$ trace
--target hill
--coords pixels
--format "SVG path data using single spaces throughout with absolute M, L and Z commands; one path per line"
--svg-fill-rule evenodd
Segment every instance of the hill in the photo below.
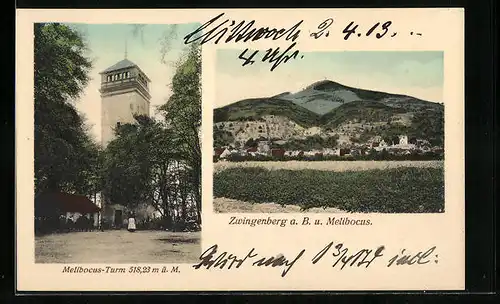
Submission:
M 346 103 L 327 113 L 320 118 L 320 123 L 322 127 L 329 128 L 335 128 L 343 123 L 351 121 L 362 122 L 378 122 L 385 121 L 398 114 L 407 113 L 403 108 L 394 108 L 383 104 L 383 103 L 371 101 L 351 101 L 353 102 Z
M 335 142 L 341 145 L 367 142 L 375 137 L 391 139 L 395 136 L 405 134 L 410 137 L 427 140 L 433 145 L 444 145 L 444 104 L 435 103 L 404 95 L 373 91 L 349 87 L 332 81 L 327 80 L 313 83 L 298 93 L 285 92 L 271 97 L 246 99 L 214 110 L 214 135 L 218 146 L 231 145 L 240 146 L 249 140 L 266 139 L 286 145 L 290 143 L 308 143 L 312 140 L 315 146 L 324 144 L 330 146 Z
M 306 128 L 318 125 L 320 116 L 290 101 L 279 98 L 272 97 L 270 98 L 262 98 L 246 99 L 214 110 L 214 123 L 229 121 L 256 121 L 261 120 L 264 116 L 275 115 L 285 117 Z
M 291 94 L 281 94 L 280 98 L 288 100 L 307 109 L 320 115 L 323 115 L 344 104 L 355 101 L 374 101 L 383 103 L 393 107 L 410 107 L 413 109 L 418 109 L 423 106 L 426 106 L 429 102 L 405 95 L 374 91 L 346 86 L 329 80 L 324 80 L 313 83 L 299 92 Z

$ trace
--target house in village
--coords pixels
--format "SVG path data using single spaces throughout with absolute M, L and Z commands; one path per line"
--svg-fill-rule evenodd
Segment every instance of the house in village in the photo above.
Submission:
M 303 156 L 308 157 L 312 157 L 317 153 L 314 151 L 305 151 L 304 153 L 303 151 Z
M 334 148 L 336 149 L 329 148 L 327 148 L 323 150 L 323 155 L 328 156 L 340 156 L 340 149 Z
M 220 158 L 223 159 L 224 159 L 230 156 L 231 155 L 231 151 L 227 148 L 225 148 L 223 152 L 220 154 Z
M 217 157 L 221 157 L 219 156 L 224 152 L 224 148 L 214 148 L 214 152 L 213 155 Z
M 402 145 L 407 145 L 409 144 L 408 137 L 407 135 L 400 135 L 399 138 L 399 144 Z
M 270 156 L 279 158 L 294 157 L 299 157 L 304 156 L 309 158 L 327 156 L 361 156 L 369 154 L 371 150 L 380 151 L 386 150 L 392 154 L 401 155 L 409 155 L 417 151 L 426 152 L 432 150 L 428 141 L 423 140 L 419 140 L 415 138 L 409 139 L 407 135 L 401 135 L 397 137 L 399 141 L 390 145 L 385 142 L 381 136 L 374 136 L 365 143 L 358 143 L 344 144 L 339 147 L 333 148 L 314 149 L 306 151 L 292 150 L 286 150 L 282 148 L 270 148 L 269 142 L 266 140 L 259 141 L 257 147 L 253 147 L 237 150 L 232 148 L 222 149 L 217 147 L 214 151 L 215 156 L 224 154 L 224 158 L 230 155 L 249 156 L 255 157 L 260 156 Z M 285 141 L 280 144 L 285 144 Z
M 271 154 L 273 157 L 282 158 L 285 156 L 285 150 L 281 148 L 271 149 Z
M 258 151 L 257 147 L 253 147 L 249 148 L 245 151 L 250 154 L 251 153 L 256 153 Z
M 270 153 L 270 146 L 268 141 L 260 141 L 259 140 L 257 149 L 259 153 L 264 154 L 266 155 Z
M 351 149 L 347 148 L 341 148 L 339 154 L 339 156 L 350 156 L 351 154 Z
M 406 153 L 405 151 L 415 150 L 417 146 L 415 144 L 409 143 L 408 136 L 404 135 L 400 135 L 399 138 L 399 142 L 396 144 L 390 146 L 389 149 L 390 150 L 395 150 L 400 152 L 397 154 L 405 155 L 412 154 L 410 153 Z

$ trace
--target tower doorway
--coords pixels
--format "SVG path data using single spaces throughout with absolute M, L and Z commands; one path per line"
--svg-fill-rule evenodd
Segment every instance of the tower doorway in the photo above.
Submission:
M 122 227 L 123 221 L 123 217 L 122 210 L 115 210 L 114 222 L 114 226 L 117 228 L 121 229 Z

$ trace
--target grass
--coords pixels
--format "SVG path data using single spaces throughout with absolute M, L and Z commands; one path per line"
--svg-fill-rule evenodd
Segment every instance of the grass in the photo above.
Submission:
M 256 167 L 252 168 L 230 168 L 214 173 L 214 196 L 239 200 L 254 203 L 276 203 L 282 205 L 298 205 L 304 210 L 316 207 L 326 208 L 330 207 L 337 208 L 350 212 L 410 213 L 432 213 L 444 211 L 444 174 L 442 168 L 427 168 L 407 167 L 379 170 L 348 171 L 340 172 L 307 169 L 301 170 L 268 170 L 263 168 Z

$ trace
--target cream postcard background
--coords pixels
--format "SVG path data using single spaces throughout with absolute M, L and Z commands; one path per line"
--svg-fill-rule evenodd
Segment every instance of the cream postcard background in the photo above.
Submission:
M 16 191 L 17 289 L 21 291 L 176 291 L 202 290 L 206 291 L 251 290 L 463 290 L 465 285 L 464 194 L 464 26 L 463 9 L 352 9 L 290 10 L 219 10 L 17 10 L 16 53 Z M 203 45 L 203 125 L 203 212 L 202 251 L 217 243 L 220 252 L 227 251 L 243 258 L 251 248 L 255 248 L 260 257 L 270 257 L 282 253 L 289 258 L 295 257 L 302 249 L 307 250 L 285 277 L 280 277 L 284 267 L 252 267 L 249 261 L 238 269 L 194 269 L 191 264 L 179 264 L 180 273 L 154 274 L 75 274 L 61 273 L 63 266 L 113 266 L 126 267 L 138 265 L 34 264 L 33 181 L 33 23 L 40 22 L 172 24 L 194 22 L 204 23 L 224 11 L 227 18 L 237 20 L 256 20 L 256 26 L 287 28 L 304 19 L 296 48 L 302 51 L 385 50 L 425 50 L 444 51 L 445 155 L 445 214 L 345 214 L 351 218 L 372 220 L 373 226 L 289 226 L 285 227 L 263 226 L 252 227 L 228 225 L 231 214 L 214 214 L 212 210 L 212 114 L 215 92 L 215 48 L 247 48 L 264 49 L 274 46 L 288 46 L 289 42 L 258 41 L 253 43 L 207 44 Z M 318 264 L 311 264 L 312 257 L 331 241 L 342 242 L 353 251 L 385 245 L 384 257 L 378 259 L 368 268 L 360 267 L 332 268 L 328 253 Z M 351 21 L 357 21 L 361 27 L 392 20 L 391 29 L 399 33 L 393 38 L 353 37 L 347 41 L 343 40 L 342 29 Z M 423 265 L 386 267 L 388 259 L 405 248 L 414 253 L 437 245 L 438 263 L 433 262 Z M 326 18 L 335 19 L 328 38 L 313 39 L 308 36 Z M 297 219 L 301 223 L 303 217 L 326 220 L 329 214 L 271 214 L 275 218 Z M 250 218 L 266 218 L 267 214 L 244 214 Z M 411 31 L 422 33 L 422 37 L 405 34 Z

